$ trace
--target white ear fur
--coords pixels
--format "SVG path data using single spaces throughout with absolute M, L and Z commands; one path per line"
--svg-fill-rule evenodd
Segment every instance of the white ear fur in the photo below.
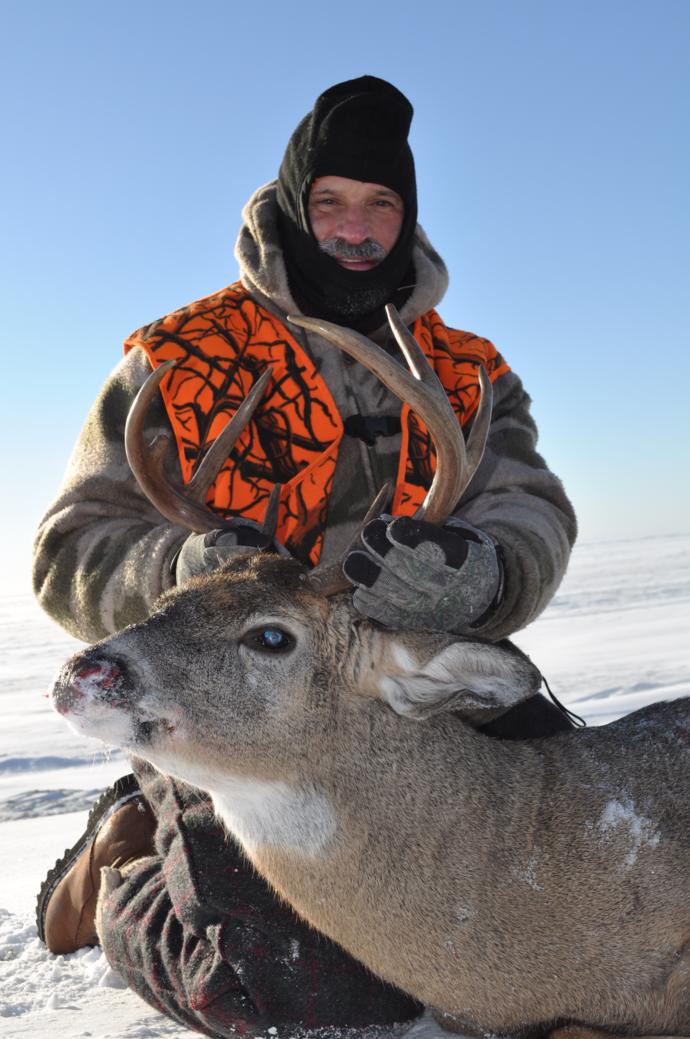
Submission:
M 513 648 L 470 641 L 457 641 L 441 650 L 423 664 L 419 663 L 404 645 L 394 641 L 390 649 L 394 664 L 379 681 L 380 696 L 398 713 L 416 719 L 422 719 L 440 711 L 458 711 L 468 722 L 482 724 L 538 692 L 542 676 L 532 663 Z

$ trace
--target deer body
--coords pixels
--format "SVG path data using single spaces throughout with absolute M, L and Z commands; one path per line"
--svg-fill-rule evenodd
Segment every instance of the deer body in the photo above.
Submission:
M 220 572 L 168 597 L 151 618 L 68 661 L 53 689 L 54 705 L 75 728 L 121 746 L 211 794 L 218 812 L 261 873 L 304 917 L 376 972 L 439 1011 L 449 1025 L 508 1033 L 535 1024 L 570 1021 L 636 1033 L 690 1032 L 690 802 L 683 794 L 690 761 L 690 706 L 686 700 L 649 707 L 607 727 L 530 742 L 503 743 L 478 733 L 474 725 L 536 692 L 540 676 L 516 653 L 454 636 L 386 633 L 358 618 L 347 597 L 328 600 L 310 590 L 297 563 L 257 558 Z M 288 649 L 267 652 L 265 632 L 287 632 Z
M 668 804 L 666 790 L 654 798 L 639 772 L 646 753 L 676 752 L 676 766 L 663 778 L 677 790 L 687 765 L 677 753 L 678 729 L 690 721 L 689 705 L 678 703 L 644 711 L 605 730 L 561 736 L 541 744 L 501 744 L 471 730 L 453 717 L 404 724 L 380 711 L 343 719 L 341 750 L 310 780 L 326 794 L 338 823 L 331 840 L 316 855 L 266 844 L 248 850 L 254 865 L 303 916 L 388 980 L 466 1025 L 503 1032 L 538 1021 L 578 1020 L 622 1028 L 687 1030 L 690 1023 L 690 979 L 687 943 L 690 933 L 690 884 L 678 882 L 687 867 L 688 808 Z M 213 796 L 220 815 L 232 826 L 232 816 L 217 793 Z M 363 767 L 360 749 L 373 743 L 378 748 Z

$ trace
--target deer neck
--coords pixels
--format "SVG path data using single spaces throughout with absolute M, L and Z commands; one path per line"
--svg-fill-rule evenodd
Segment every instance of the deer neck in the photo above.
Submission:
M 355 903 L 384 921 L 392 918 L 396 893 L 409 886 L 408 867 L 413 847 L 416 871 L 435 873 L 439 857 L 449 854 L 449 833 L 461 841 L 470 872 L 483 867 L 471 857 L 492 855 L 491 840 L 501 846 L 506 830 L 523 834 L 534 826 L 527 795 L 522 808 L 505 790 L 525 790 L 526 774 L 534 774 L 533 785 L 540 783 L 539 758 L 527 745 L 507 745 L 480 735 L 451 715 L 420 723 L 401 719 L 380 703 L 364 702 L 339 719 L 335 740 L 309 755 L 310 767 L 299 779 L 260 781 L 214 791 L 214 804 L 227 826 L 238 838 L 260 873 L 313 924 L 328 933 L 341 932 L 343 915 Z M 484 832 L 481 849 L 475 852 L 464 835 Z M 488 838 L 486 820 L 493 820 Z M 497 863 L 504 857 L 496 851 Z

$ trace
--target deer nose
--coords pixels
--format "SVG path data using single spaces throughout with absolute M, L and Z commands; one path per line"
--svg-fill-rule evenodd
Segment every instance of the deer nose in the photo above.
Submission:
M 118 692 L 123 676 L 121 668 L 113 661 L 106 659 L 83 658 L 69 661 L 59 674 L 49 695 L 53 706 L 60 714 L 67 714 L 74 710 L 86 707 L 89 702 L 112 702 L 119 699 Z
M 83 695 L 97 695 L 112 690 L 122 676 L 122 672 L 119 666 L 112 661 L 106 660 L 96 663 L 88 663 L 74 672 L 73 683 L 76 689 Z

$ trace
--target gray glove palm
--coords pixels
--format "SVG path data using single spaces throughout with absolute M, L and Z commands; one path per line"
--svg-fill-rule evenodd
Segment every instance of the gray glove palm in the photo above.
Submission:
M 345 574 L 357 587 L 352 601 L 359 612 L 393 629 L 440 631 L 463 634 L 486 619 L 500 600 L 502 588 L 502 567 L 496 545 L 491 536 L 453 517 L 441 528 L 410 518 L 383 515 L 365 526 L 361 539 L 363 547 L 352 550 L 345 558 L 343 569 Z
M 259 524 L 244 519 L 231 521 L 227 527 L 200 534 L 192 534 L 185 540 L 174 562 L 176 585 L 181 586 L 193 578 L 217 569 L 230 559 L 238 556 L 251 554 L 263 550 L 270 550 L 285 555 L 289 554 L 281 544 L 267 537 L 263 532 Z

